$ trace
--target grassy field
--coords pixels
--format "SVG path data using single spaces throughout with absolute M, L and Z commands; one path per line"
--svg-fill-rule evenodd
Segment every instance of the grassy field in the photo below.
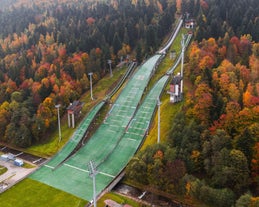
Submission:
M 7 168 L 5 167 L 0 165 L 0 175 L 4 174 L 7 170 Z
M 183 102 L 171 104 L 169 98 L 169 94 L 166 93 L 169 89 L 169 84 L 168 84 L 163 93 L 160 100 L 162 103 L 160 107 L 160 138 L 161 142 L 163 142 L 169 138 L 170 133 L 171 125 L 173 122 L 175 114 L 180 110 L 183 104 Z M 170 53 L 168 53 L 163 61 L 161 62 L 155 75 L 150 82 L 149 87 L 150 89 L 154 83 L 158 80 L 158 78 L 165 74 L 167 70 L 173 66 L 174 60 L 170 59 L 169 54 Z M 158 123 L 157 121 L 158 119 L 157 112 L 151 125 L 149 133 L 146 138 L 144 143 L 143 144 L 141 149 L 144 149 L 146 146 L 154 144 L 157 142 L 158 130 Z M 179 34 L 176 38 L 174 44 L 171 46 L 170 51 L 175 50 L 177 55 L 178 55 L 181 50 L 181 42 L 182 34 L 186 34 L 187 30 L 183 28 L 182 28 L 179 33 Z M 179 65 L 176 69 L 176 73 L 181 70 Z
M 66 206 L 69 207 L 84 207 L 87 202 L 70 194 L 64 192 L 38 182 L 28 178 L 17 184 L 8 190 L 4 193 L 0 194 L 0 200 L 1 206 L 8 207 L 28 207 L 32 206 L 43 207 L 62 207 Z

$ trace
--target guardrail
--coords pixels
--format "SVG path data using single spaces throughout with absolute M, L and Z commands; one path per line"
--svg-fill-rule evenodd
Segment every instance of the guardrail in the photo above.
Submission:
M 126 79 L 131 73 L 136 66 L 137 66 L 137 62 L 133 62 L 135 61 L 131 62 L 129 66 L 128 67 L 127 71 L 121 79 L 117 85 L 106 97 L 107 99 L 111 99 L 109 98 L 112 97 L 120 88 Z

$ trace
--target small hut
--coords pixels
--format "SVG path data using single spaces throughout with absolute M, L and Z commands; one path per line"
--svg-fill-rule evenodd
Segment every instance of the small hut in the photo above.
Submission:
M 189 20 L 185 20 L 185 28 L 189 29 L 193 29 L 195 26 L 195 20 L 193 19 L 187 19 Z
M 24 163 L 23 160 L 19 159 L 15 159 L 14 161 L 14 165 L 19 166 L 19 167 L 23 166 Z

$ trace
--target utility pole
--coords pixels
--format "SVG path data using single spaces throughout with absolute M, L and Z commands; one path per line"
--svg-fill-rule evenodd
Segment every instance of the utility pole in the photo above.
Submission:
M 181 91 L 181 98 L 183 95 L 183 72 L 184 58 L 185 43 L 185 37 L 186 36 L 182 35 L 181 46 L 182 47 L 181 54 L 182 58 L 181 59 L 181 78 L 182 76 L 181 84 L 181 88 L 180 93 Z
M 159 96 L 157 100 L 158 112 L 158 132 L 157 139 L 157 143 L 160 143 L 160 107 L 162 103 L 160 101 Z
M 92 77 L 93 73 L 91 72 L 87 74 L 90 76 L 90 87 L 91 99 L 94 100 L 93 96 L 92 87 Z
M 61 105 L 62 104 L 58 104 L 54 106 L 56 107 L 54 108 L 57 108 L 58 116 L 58 122 L 59 136 L 59 143 L 61 140 L 61 131 L 60 120 L 60 116 L 59 109 Z
M 96 166 L 94 162 L 92 161 L 91 160 L 88 164 L 89 171 L 89 175 L 93 180 L 93 199 L 94 207 L 97 207 L 96 202 L 96 187 L 95 178 L 98 173 L 96 169 Z
M 112 62 L 109 58 L 108 62 L 110 69 L 110 77 L 114 76 L 113 75 L 112 72 L 111 64 Z

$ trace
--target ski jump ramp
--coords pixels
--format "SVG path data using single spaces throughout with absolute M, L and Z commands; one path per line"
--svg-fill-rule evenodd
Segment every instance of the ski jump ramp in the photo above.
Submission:
M 96 176 L 96 195 L 100 194 L 120 173 L 125 167 L 130 159 L 136 152 L 140 146 L 145 136 L 157 105 L 157 100 L 169 78 L 168 74 L 164 76 L 154 85 L 140 106 L 140 101 L 144 92 L 153 73 L 164 54 L 158 53 L 146 61 L 143 65 L 141 65 L 123 89 L 116 101 L 113 104 L 104 121 L 93 135 L 83 147 L 69 158 L 69 153 L 76 143 L 78 143 L 77 133 L 81 134 L 85 133 L 90 123 L 91 117 L 95 115 L 103 103 L 97 106 L 89 114 L 90 119 L 86 118 L 76 131 L 74 143 L 72 138 L 68 143 L 55 157 L 30 176 L 30 178 L 64 191 L 89 201 L 93 199 L 93 195 L 92 178 L 89 176 L 88 165 L 90 161 L 94 162 L 97 167 L 98 174 Z M 173 44 L 170 40 L 168 44 Z M 167 50 L 168 45 L 164 46 Z
M 157 63 L 161 57 L 158 53 L 146 61 L 136 72 L 129 81 L 112 107 L 104 121 L 95 133 L 83 147 L 71 157 L 65 161 L 58 167 L 55 166 L 60 163 L 62 155 L 57 155 L 58 162 L 55 158 L 31 175 L 30 178 L 34 179 L 82 198 L 89 201 L 92 200 L 93 193 L 92 188 L 92 180 L 89 176 L 88 167 L 88 163 L 92 160 L 97 166 L 98 173 L 96 177 L 96 194 L 100 193 L 121 171 L 138 148 L 142 139 L 135 135 L 140 135 L 144 138 L 144 130 L 147 129 L 148 124 L 146 121 L 143 126 L 145 128 L 140 130 L 141 126 L 134 128 L 131 127 L 142 121 L 134 122 L 133 117 L 141 99 L 143 93 L 151 77 Z

